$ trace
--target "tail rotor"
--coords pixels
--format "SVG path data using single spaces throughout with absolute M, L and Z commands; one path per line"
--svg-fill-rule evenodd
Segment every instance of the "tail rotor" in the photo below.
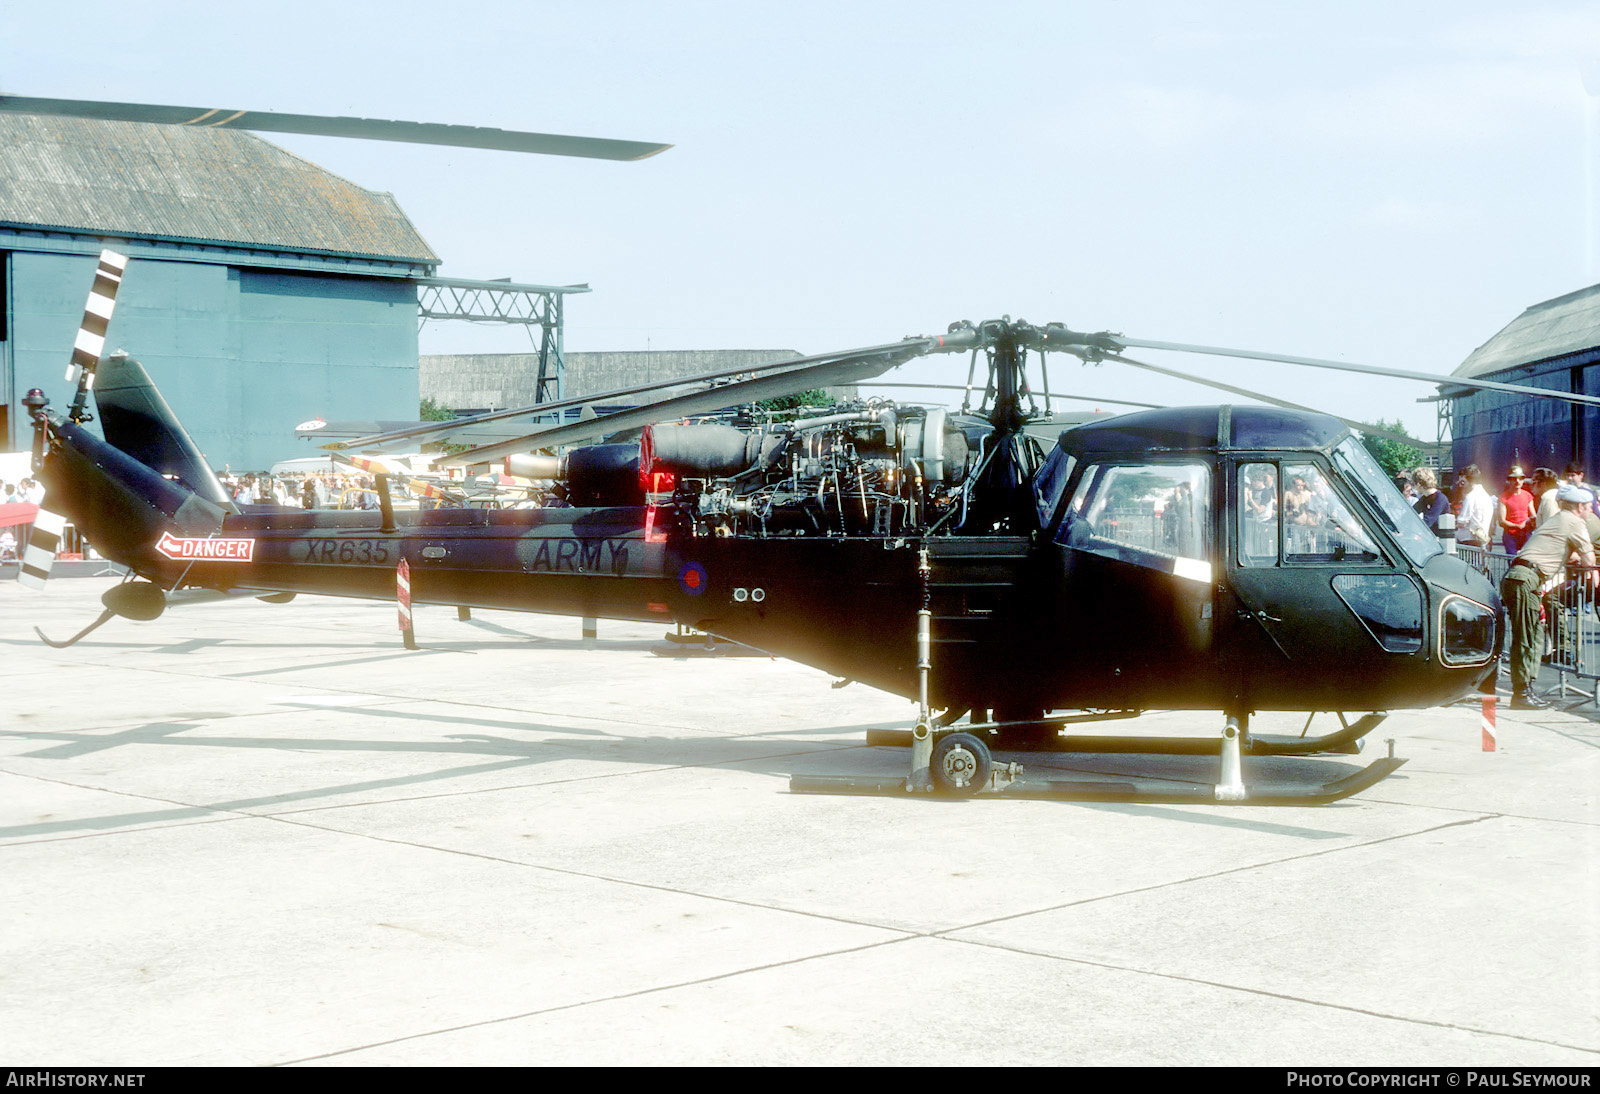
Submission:
M 41 506 L 35 517 L 30 536 L 22 557 L 18 580 L 25 587 L 43 590 L 49 577 L 55 556 L 60 547 L 65 527 L 65 518 L 59 514 L 46 510 Z
M 126 256 L 108 249 L 101 252 L 65 379 L 78 383 L 68 414 L 68 419 L 77 425 L 88 421 L 87 401 L 105 347 L 105 337 L 128 260 Z M 48 497 L 41 501 L 22 560 L 19 582 L 26 587 L 43 590 L 64 535 L 66 521 L 63 515 L 47 508 Z M 30 391 L 24 401 L 34 419 L 35 437 L 33 452 L 34 473 L 39 474 L 48 446 L 48 426 L 43 409 L 47 402 L 42 392 Z
M 90 419 L 86 411 L 87 396 L 92 389 L 96 371 L 104 350 L 105 336 L 128 260 L 126 256 L 108 249 L 101 252 L 94 282 L 86 302 L 85 312 L 74 345 L 74 349 L 65 377 L 69 382 L 77 381 L 78 387 L 68 414 L 69 420 L 79 424 Z

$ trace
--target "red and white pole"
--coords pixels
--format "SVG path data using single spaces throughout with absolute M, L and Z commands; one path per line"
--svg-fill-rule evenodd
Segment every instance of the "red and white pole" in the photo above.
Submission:
M 397 566 L 397 597 L 399 626 L 406 649 L 411 650 L 419 649 L 415 642 L 412 618 L 410 573 L 408 561 L 402 557 Z
M 1496 709 L 1497 695 L 1483 695 L 1482 700 L 1481 727 L 1482 731 L 1482 752 L 1496 752 Z

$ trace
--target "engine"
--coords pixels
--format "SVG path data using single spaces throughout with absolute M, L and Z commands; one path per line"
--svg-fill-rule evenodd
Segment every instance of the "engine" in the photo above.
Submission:
M 691 521 L 693 534 L 705 536 L 755 536 L 898 535 L 934 525 L 960 504 L 975 442 L 989 431 L 988 423 L 976 418 L 965 428 L 944 410 L 899 406 L 880 399 L 833 405 L 792 421 L 743 426 L 720 423 L 648 426 L 638 445 L 603 445 L 574 450 L 558 462 L 553 457 L 514 457 L 506 463 L 510 473 L 562 479 L 571 505 L 671 505 L 679 521 Z
M 667 484 L 649 477 L 670 474 L 674 498 L 693 519 L 696 534 L 730 536 L 821 535 L 894 535 L 933 523 L 951 509 L 968 469 L 969 440 L 941 409 L 904 408 L 880 400 L 834 406 L 812 416 L 750 429 L 718 424 L 653 426 L 641 444 L 641 468 L 647 485 L 658 491 Z

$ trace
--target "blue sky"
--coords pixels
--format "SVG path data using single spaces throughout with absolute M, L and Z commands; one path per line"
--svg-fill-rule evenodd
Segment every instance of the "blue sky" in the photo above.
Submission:
M 368 188 L 391 191 L 444 260 L 442 276 L 593 285 L 568 311 L 568 349 L 789 348 L 807 352 L 869 344 L 1003 314 L 1166 341 L 1197 342 L 1447 373 L 1526 306 L 1598 281 L 1590 211 L 1595 117 L 1581 74 L 1600 56 L 1600 8 L 1580 4 L 1438 3 L 1305 5 L 1246 3 L 919 4 L 565 4 L 263 3 L 249 5 L 0 2 L 0 92 L 385 117 L 673 142 L 672 151 L 632 165 L 286 136 L 271 139 Z M 1150 359 L 1360 418 L 1397 417 L 1431 438 L 1430 387 L 1270 365 L 1149 353 Z M 1050 374 L 1083 394 L 1175 403 L 1220 402 L 1205 389 L 1109 365 L 1086 369 L 1061 363 Z M 521 351 L 529 344 L 520 329 L 430 324 L 423 352 Z M 965 366 L 946 359 L 902 379 L 960 380 Z

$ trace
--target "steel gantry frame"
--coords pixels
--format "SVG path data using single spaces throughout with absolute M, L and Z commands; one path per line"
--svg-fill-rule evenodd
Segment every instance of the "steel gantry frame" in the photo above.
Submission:
M 540 403 L 560 399 L 564 393 L 564 296 L 592 291 L 587 284 L 557 286 L 521 284 L 503 280 L 483 280 L 416 278 L 418 290 L 419 332 L 429 319 L 522 325 L 538 349 L 539 363 L 535 401 Z M 533 327 L 540 328 L 540 336 L 535 339 Z

